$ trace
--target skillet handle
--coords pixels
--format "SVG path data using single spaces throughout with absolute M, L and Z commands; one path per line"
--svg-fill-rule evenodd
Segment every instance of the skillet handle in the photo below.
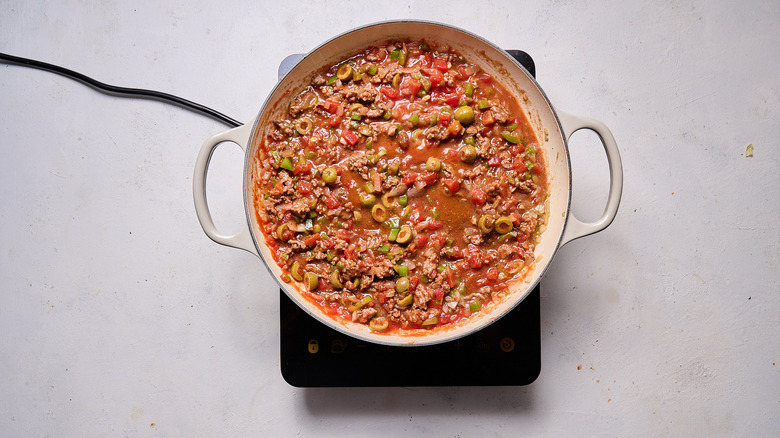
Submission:
M 233 142 L 246 152 L 248 140 L 251 130 L 251 125 L 244 125 L 216 134 L 205 141 L 197 157 L 193 180 L 193 192 L 196 214 L 205 234 L 216 243 L 230 247 L 245 250 L 259 257 L 250 233 L 249 224 L 241 231 L 231 235 L 222 234 L 216 228 L 213 222 L 206 198 L 206 179 L 208 167 L 213 153 L 217 146 L 224 142 Z
M 602 122 L 592 119 L 573 115 L 559 111 L 557 113 L 567 141 L 573 133 L 581 129 L 588 129 L 596 133 L 604 146 L 608 162 L 610 174 L 610 187 L 606 207 L 600 219 L 591 223 L 582 222 L 570 213 L 567 221 L 560 245 L 564 245 L 572 240 L 602 231 L 610 225 L 616 216 L 622 195 L 623 179 L 622 163 L 616 142 L 611 132 Z

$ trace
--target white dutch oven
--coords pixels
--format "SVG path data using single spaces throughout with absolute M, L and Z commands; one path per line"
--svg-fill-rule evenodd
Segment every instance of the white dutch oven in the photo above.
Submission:
M 506 52 L 478 36 L 447 25 L 418 21 L 393 21 L 364 26 L 336 37 L 301 58 L 273 89 L 254 122 L 214 135 L 204 143 L 197 158 L 193 184 L 196 213 L 203 229 L 209 238 L 220 244 L 248 251 L 260 257 L 287 295 L 308 313 L 329 327 L 360 339 L 381 344 L 418 346 L 442 343 L 467 335 L 484 327 L 509 312 L 531 292 L 551 263 L 556 252 L 563 245 L 575 239 L 601 231 L 610 225 L 616 215 L 622 192 L 622 168 L 618 149 L 610 130 L 602 123 L 592 119 L 575 116 L 555 110 L 533 77 Z M 286 111 L 288 99 L 298 93 L 322 67 L 334 64 L 370 46 L 403 39 L 444 42 L 472 62 L 478 64 L 517 97 L 535 128 L 543 150 L 549 176 L 549 197 L 547 226 L 536 249 L 537 267 L 529 277 L 510 286 L 511 293 L 507 299 L 455 326 L 432 331 L 422 330 L 412 333 L 384 334 L 372 332 L 366 325 L 336 320 L 321 312 L 319 308 L 300 295 L 293 284 L 281 282 L 282 271 L 275 263 L 256 220 L 251 176 L 258 145 L 271 121 Z M 571 171 L 567 140 L 576 130 L 590 129 L 599 136 L 606 152 L 610 174 L 610 187 L 606 208 L 600 219 L 591 223 L 581 222 L 570 213 L 571 187 Z M 245 152 L 244 175 L 244 204 L 248 227 L 232 235 L 221 234 L 213 223 L 206 199 L 206 175 L 212 153 L 219 144 L 225 142 L 237 143 Z

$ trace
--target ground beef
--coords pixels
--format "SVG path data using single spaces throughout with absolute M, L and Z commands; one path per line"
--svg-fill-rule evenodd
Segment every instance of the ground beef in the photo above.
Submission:
M 482 232 L 478 228 L 472 227 L 468 227 L 464 229 L 464 240 L 469 243 L 476 245 L 481 245 L 483 241 L 483 237 Z

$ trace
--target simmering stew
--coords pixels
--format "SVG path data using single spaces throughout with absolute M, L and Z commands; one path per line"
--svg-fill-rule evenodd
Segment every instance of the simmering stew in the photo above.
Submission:
M 454 324 L 502 300 L 512 283 L 523 281 L 535 265 L 534 247 L 544 226 L 547 183 L 543 153 L 536 135 L 515 97 L 479 67 L 448 49 L 425 41 L 402 41 L 369 48 L 315 74 L 309 86 L 293 97 L 285 114 L 274 121 L 260 142 L 252 174 L 255 214 L 277 264 L 283 269 L 283 281 L 300 283 L 298 289 L 331 316 L 365 324 L 377 332 L 432 329 Z

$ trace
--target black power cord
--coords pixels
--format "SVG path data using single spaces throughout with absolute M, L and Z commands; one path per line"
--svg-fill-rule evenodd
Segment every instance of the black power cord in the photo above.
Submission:
M 143 98 L 165 102 L 209 116 L 233 127 L 241 127 L 242 123 L 212 109 L 191 101 L 169 94 L 152 90 L 121 87 L 106 84 L 74 71 L 55 65 L 35 60 L 0 53 L 0 61 L 9 64 L 19 65 L 55 73 L 83 83 L 101 92 L 119 97 Z

